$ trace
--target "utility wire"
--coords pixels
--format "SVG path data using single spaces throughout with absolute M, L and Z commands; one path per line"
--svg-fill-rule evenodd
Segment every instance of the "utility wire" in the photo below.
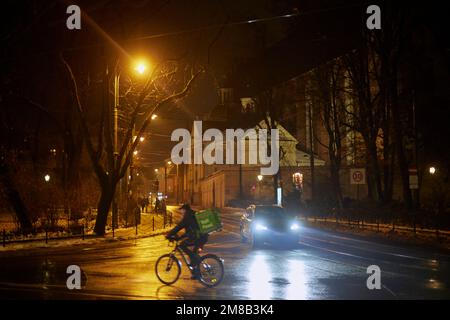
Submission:
M 209 30 L 220 28 L 224 28 L 243 25 L 250 25 L 270 22 L 278 20 L 287 20 L 299 17 L 335 11 L 361 6 L 360 4 L 351 4 L 330 8 L 307 11 L 268 17 L 248 20 L 209 25 L 190 29 L 186 29 L 170 32 L 140 36 L 123 40 L 123 42 L 128 42 L 159 38 L 170 37 Z M 99 41 L 95 43 L 71 47 L 63 49 L 52 50 L 37 52 L 28 56 L 43 54 L 49 54 L 62 51 L 68 52 L 102 46 L 108 42 L 103 41 Z

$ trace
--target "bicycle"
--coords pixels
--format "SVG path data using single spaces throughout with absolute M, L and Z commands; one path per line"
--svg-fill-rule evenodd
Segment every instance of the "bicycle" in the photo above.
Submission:
M 181 261 L 177 258 L 176 254 L 179 253 L 185 263 L 188 267 L 192 275 L 194 276 L 194 267 L 190 265 L 190 261 L 186 257 L 186 255 L 179 246 L 179 241 L 177 238 L 173 251 L 160 257 L 159 257 L 155 265 L 155 272 L 159 281 L 167 285 L 172 285 L 179 279 L 181 272 Z M 214 254 L 207 254 L 200 257 L 200 261 L 198 265 L 198 275 L 194 278 L 207 287 L 214 287 L 220 284 L 223 278 L 224 272 L 223 260 Z M 174 241 L 169 241 L 169 247 L 173 242 Z

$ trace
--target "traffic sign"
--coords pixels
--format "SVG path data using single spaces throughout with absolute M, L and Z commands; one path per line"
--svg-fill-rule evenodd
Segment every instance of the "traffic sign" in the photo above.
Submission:
M 418 172 L 416 167 L 414 166 L 412 166 L 408 168 L 409 176 L 409 187 L 412 191 L 413 190 L 419 189 L 419 185 Z
M 411 190 L 414 190 L 419 188 L 419 182 L 418 175 L 416 174 L 411 175 L 410 173 L 409 178 L 409 186 Z
M 355 184 L 357 185 L 362 184 L 366 184 L 366 172 L 365 168 L 356 168 L 354 169 L 350 169 L 350 184 Z

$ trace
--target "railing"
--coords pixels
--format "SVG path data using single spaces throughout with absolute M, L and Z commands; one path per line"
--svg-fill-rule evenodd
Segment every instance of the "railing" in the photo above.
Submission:
M 379 232 L 388 230 L 389 231 L 401 231 L 413 233 L 414 235 L 419 234 L 434 234 L 438 239 L 442 236 L 450 236 L 450 230 L 441 229 L 437 228 L 425 228 L 420 226 L 414 225 L 407 225 L 397 224 L 395 220 L 390 223 L 381 223 L 378 219 L 376 222 L 372 222 L 364 221 L 364 219 L 360 219 L 354 220 L 350 218 L 329 217 L 307 216 L 300 216 L 300 218 L 307 222 L 320 223 L 333 224 L 341 226 L 345 226 L 362 229 L 373 230 Z
M 2 246 L 6 247 L 7 244 L 37 242 L 41 242 L 45 241 L 46 244 L 53 240 L 62 240 L 95 238 L 99 237 L 93 233 L 91 224 L 92 219 L 87 220 L 84 218 L 79 220 L 76 225 L 67 224 L 67 227 L 63 228 L 58 224 L 58 230 L 49 226 L 45 226 L 25 235 L 21 230 L 7 231 L 4 228 L 1 232 Z M 148 213 L 141 213 L 141 222 L 130 226 L 119 228 L 114 228 L 111 224 L 107 226 L 106 234 L 100 237 L 117 237 L 128 238 L 140 236 L 143 237 L 152 235 L 156 232 L 164 230 L 168 227 L 171 227 L 173 223 L 173 213 L 168 210 L 166 214 Z M 138 222 L 138 218 L 134 220 Z

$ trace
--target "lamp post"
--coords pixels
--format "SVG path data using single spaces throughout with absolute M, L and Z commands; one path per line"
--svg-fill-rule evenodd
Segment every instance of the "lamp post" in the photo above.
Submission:
M 158 175 L 159 173 L 159 169 L 155 168 L 154 170 L 155 174 L 155 176 L 157 184 L 156 194 L 158 194 L 159 190 L 159 179 Z
M 118 162 L 118 116 L 119 94 L 119 84 L 120 80 L 119 63 L 117 62 L 115 67 L 114 78 L 114 106 L 113 110 L 114 124 L 114 132 L 113 136 L 114 150 L 114 172 L 119 165 Z M 118 195 L 115 189 L 113 200 L 112 209 L 112 225 L 113 229 L 118 227 Z
M 257 176 L 258 184 L 258 198 L 260 202 L 261 200 L 261 183 L 263 179 L 263 174 L 262 176 L 261 174 Z
M 118 162 L 118 111 L 120 95 L 120 65 L 118 60 L 115 66 L 114 73 L 114 96 L 113 119 L 113 137 L 114 159 L 114 166 L 113 171 L 117 170 L 120 165 Z M 112 222 L 113 228 L 118 227 L 118 195 L 115 189 L 113 200 L 112 209 Z M 147 69 L 146 65 L 143 61 L 139 61 L 134 65 L 134 70 L 139 74 L 143 74 Z M 132 176 L 131 168 L 132 164 L 130 162 L 130 176 Z M 120 182 L 120 189 L 119 193 L 123 193 L 121 192 L 122 187 Z M 133 127 L 133 137 L 134 135 L 134 125 Z M 131 184 L 131 178 L 129 183 Z
M 167 197 L 167 165 L 169 165 L 169 167 L 172 163 L 173 162 L 169 161 L 165 164 L 164 169 L 164 196 Z
M 176 202 L 178 205 L 179 201 L 179 166 L 180 165 L 176 164 Z

